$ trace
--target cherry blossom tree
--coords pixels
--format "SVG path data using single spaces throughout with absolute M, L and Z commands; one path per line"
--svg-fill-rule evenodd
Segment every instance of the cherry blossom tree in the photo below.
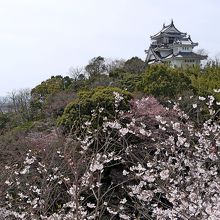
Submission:
M 7 165 L 4 180 L 4 185 L 1 191 L 2 196 L 1 207 L 2 216 L 6 219 L 46 219 L 51 220 L 90 219 L 122 219 L 126 220 L 133 219 L 179 219 L 183 220 L 192 219 L 207 219 L 212 220 L 220 218 L 220 173 L 220 144 L 219 103 L 211 96 L 199 99 L 199 101 L 204 102 L 211 116 L 203 123 L 198 124 L 190 120 L 189 116 L 180 109 L 179 103 L 175 102 L 169 108 L 162 105 L 153 97 L 144 97 L 139 100 L 133 100 L 130 104 L 130 110 L 126 112 L 118 109 L 124 97 L 117 92 L 113 92 L 115 99 L 115 117 L 103 117 L 103 123 L 98 123 L 96 128 L 92 123 L 94 119 L 98 120 L 104 108 L 91 112 L 91 118 L 79 125 L 83 128 L 81 133 L 72 133 L 63 138 L 63 142 L 53 147 L 36 151 L 30 150 L 19 163 Z M 196 109 L 199 105 L 194 102 L 191 108 Z

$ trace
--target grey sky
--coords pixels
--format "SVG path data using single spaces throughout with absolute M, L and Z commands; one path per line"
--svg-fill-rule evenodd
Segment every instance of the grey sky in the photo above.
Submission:
M 59 74 L 64 75 L 67 73 L 70 66 L 79 66 L 87 64 L 90 59 L 99 55 L 110 58 L 122 58 L 127 59 L 133 56 L 138 56 L 144 59 L 145 57 L 144 51 L 149 45 L 150 41 L 149 37 L 157 32 L 161 29 L 164 22 L 169 23 L 173 17 L 174 23 L 178 29 L 191 35 L 192 40 L 199 43 L 199 48 L 203 48 L 207 50 L 212 57 L 220 53 L 220 31 L 219 27 L 220 17 L 220 0 L 185 0 L 181 1 L 173 0 L 63 0 L 0 0 L 0 96 L 5 95 L 12 90 L 22 88 L 31 88 L 53 75 Z

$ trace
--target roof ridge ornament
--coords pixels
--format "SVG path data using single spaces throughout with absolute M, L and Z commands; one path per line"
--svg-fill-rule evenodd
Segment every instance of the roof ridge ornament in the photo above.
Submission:
M 174 26 L 174 23 L 172 18 L 171 21 L 171 26 Z

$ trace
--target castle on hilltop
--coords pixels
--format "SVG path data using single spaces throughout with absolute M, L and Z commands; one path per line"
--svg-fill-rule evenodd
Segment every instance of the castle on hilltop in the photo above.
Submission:
M 187 33 L 180 32 L 174 25 L 173 21 L 172 19 L 171 24 L 167 25 L 167 27 L 164 23 L 162 30 L 156 34 L 150 37 L 152 42 L 148 50 L 144 51 L 147 53 L 146 61 L 148 64 L 157 63 L 167 63 L 171 65 L 171 66 L 180 67 L 196 65 L 200 65 L 200 61 L 206 59 L 208 56 L 201 55 L 193 52 L 193 48 L 198 45 L 198 43 L 194 43 L 191 39 L 190 35 L 187 36 Z

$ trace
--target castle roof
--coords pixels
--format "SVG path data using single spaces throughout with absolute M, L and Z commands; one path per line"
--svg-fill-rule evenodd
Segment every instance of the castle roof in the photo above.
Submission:
M 208 57 L 203 55 L 202 55 L 194 53 L 195 52 L 179 52 L 178 54 L 174 55 L 173 53 L 164 58 L 164 59 L 177 58 L 186 58 L 201 59 L 199 60 L 205 59 Z
M 161 58 L 160 53 L 157 53 L 151 46 L 147 52 L 148 54 L 148 60 L 149 62 L 153 61 L 157 61 L 161 60 Z
M 179 39 L 176 39 L 173 44 L 180 44 L 188 46 L 187 45 L 197 46 L 198 44 L 199 43 L 194 43 L 191 39 L 190 34 L 188 37 L 184 37 Z
M 172 23 L 166 26 L 165 25 L 164 23 L 163 26 L 163 27 L 161 31 L 156 34 L 152 36 L 151 35 L 151 39 L 155 39 L 161 36 L 162 35 L 175 35 L 186 36 L 186 33 L 184 33 L 178 30 L 175 26 L 173 20 L 170 22 Z

